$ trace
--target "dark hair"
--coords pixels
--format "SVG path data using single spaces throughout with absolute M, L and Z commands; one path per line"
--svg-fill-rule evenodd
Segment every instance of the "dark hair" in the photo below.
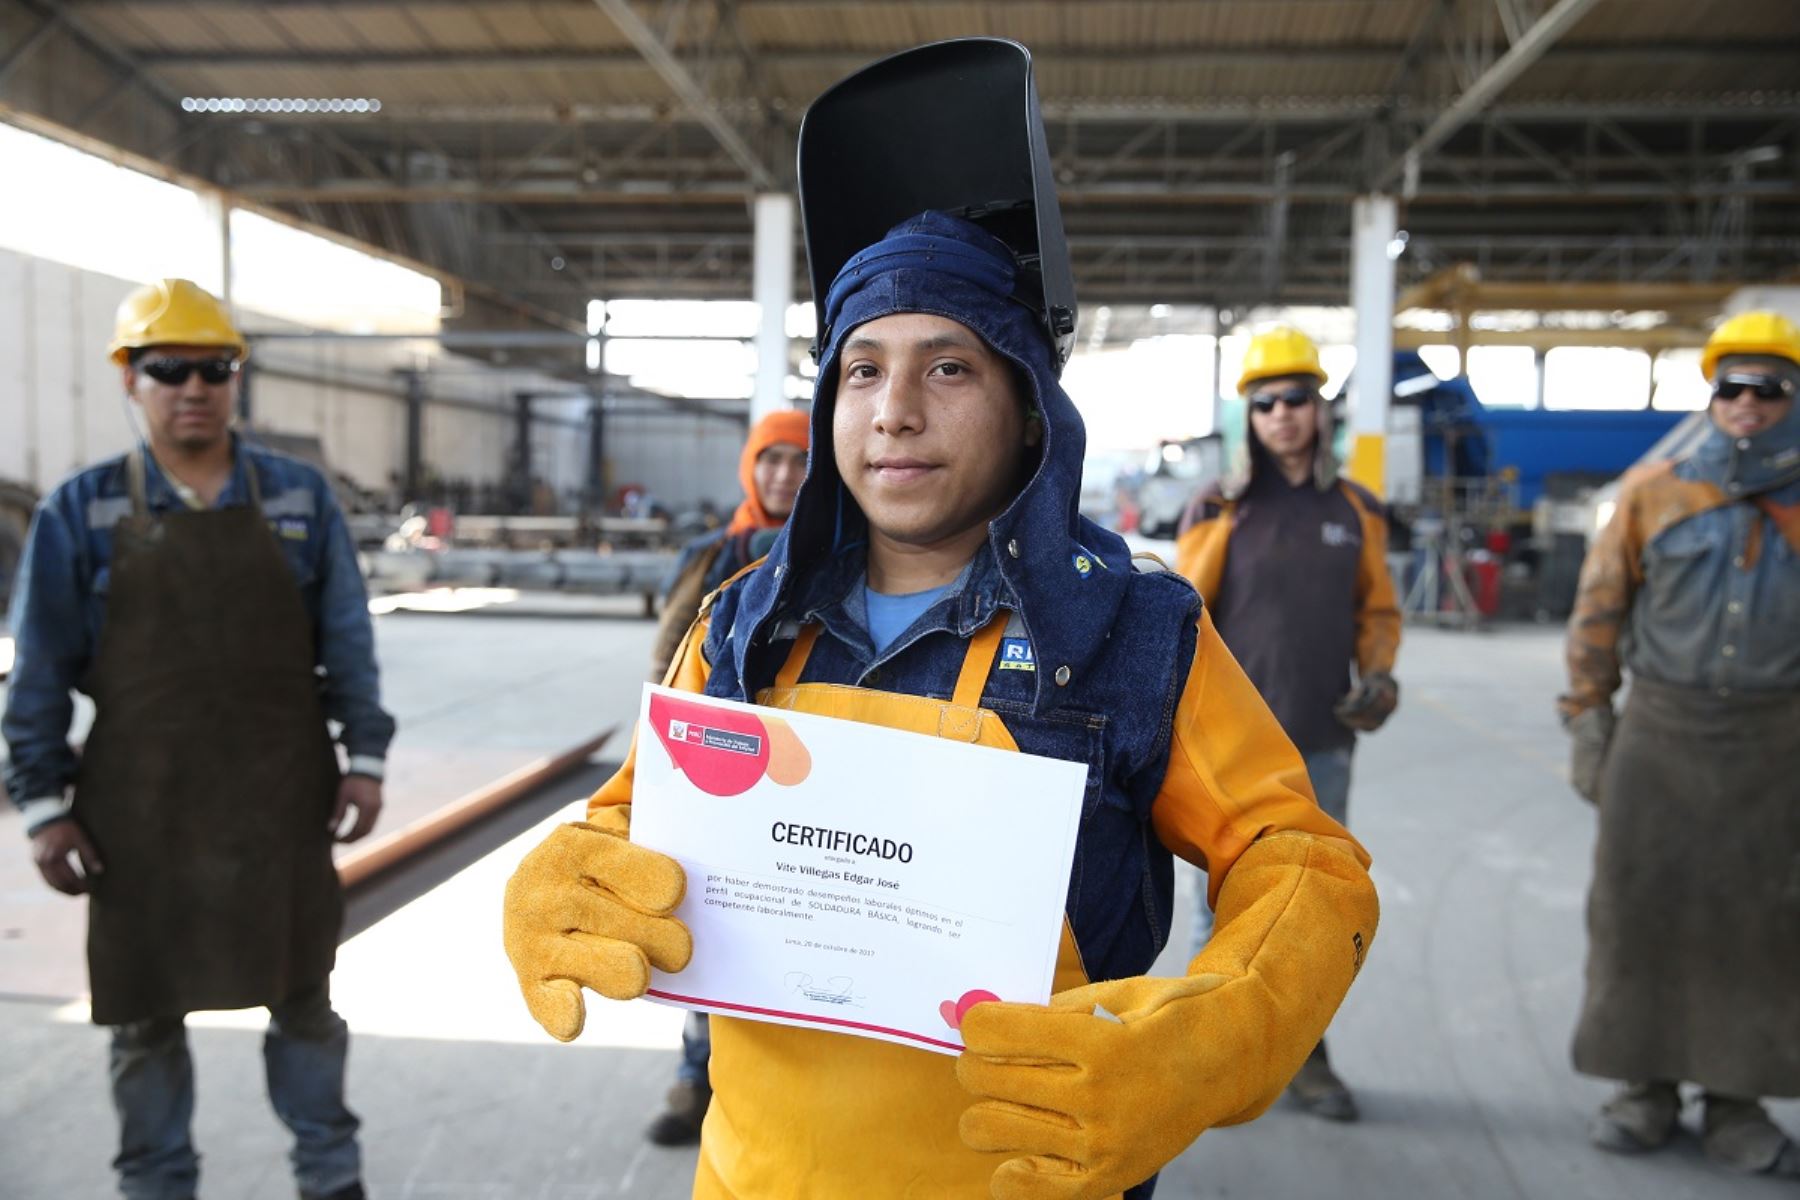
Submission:
M 1040 413 L 1036 396 L 1034 378 L 1028 370 L 1008 356 L 996 354 L 1007 370 L 1015 393 L 1029 414 Z

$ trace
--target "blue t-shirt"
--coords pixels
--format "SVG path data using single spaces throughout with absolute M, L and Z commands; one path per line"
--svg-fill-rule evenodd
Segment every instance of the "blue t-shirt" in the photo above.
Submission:
M 877 654 L 883 653 L 893 641 L 951 588 L 951 583 L 927 590 L 903 595 L 887 595 L 876 592 L 865 583 L 864 590 L 869 633 Z

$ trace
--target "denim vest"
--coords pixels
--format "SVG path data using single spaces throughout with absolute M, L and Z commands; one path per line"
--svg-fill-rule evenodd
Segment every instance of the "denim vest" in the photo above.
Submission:
M 728 587 L 714 602 L 704 654 L 712 667 L 706 694 L 747 701 L 770 682 L 802 627 L 817 622 L 823 628 L 799 682 L 839 684 L 942 699 L 951 697 L 969 640 L 1003 608 L 1011 613 L 1006 649 L 990 673 L 980 704 L 999 714 L 1022 752 L 1083 763 L 1088 771 L 1086 795 L 1065 908 L 1089 978 L 1097 981 L 1145 974 L 1168 938 L 1172 913 L 1173 859 L 1150 826 L 1150 812 L 1167 767 L 1174 710 L 1193 658 L 1200 599 L 1188 583 L 1171 573 L 1133 573 L 1128 557 L 1090 571 L 1119 572 L 1127 584 L 1120 617 L 1080 673 L 1057 685 L 1058 662 L 1044 660 L 1026 634 L 1028 612 L 998 570 L 993 550 L 985 546 L 949 590 L 882 653 L 873 650 L 861 612 L 864 555 L 850 552 L 808 581 L 797 602 L 779 619 L 753 681 L 746 681 L 731 662 L 730 645 L 745 614 L 745 587 Z M 1044 675 L 1061 696 L 1055 707 L 1039 708 L 1033 700 Z M 1081 589 L 1078 575 L 1068 590 L 1076 603 Z
M 1646 542 L 1640 562 L 1644 577 L 1621 637 L 1621 657 L 1633 675 L 1728 695 L 1736 691 L 1800 691 L 1800 552 L 1787 541 L 1771 516 L 1748 502 L 1736 502 L 1709 509 L 1667 526 Z M 1764 502 L 1788 509 L 1800 504 L 1800 482 L 1760 494 Z M 1690 461 L 1676 465 L 1677 478 L 1702 478 Z

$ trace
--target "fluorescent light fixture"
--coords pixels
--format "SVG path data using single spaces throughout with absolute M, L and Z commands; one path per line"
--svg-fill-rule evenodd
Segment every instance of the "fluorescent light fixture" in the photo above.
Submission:
M 292 114 L 297 113 L 368 114 L 381 112 L 382 105 L 380 99 L 361 97 L 309 98 L 287 97 L 183 97 L 180 103 L 182 110 L 189 113 L 228 114 L 244 113 L 265 114 L 275 113 Z

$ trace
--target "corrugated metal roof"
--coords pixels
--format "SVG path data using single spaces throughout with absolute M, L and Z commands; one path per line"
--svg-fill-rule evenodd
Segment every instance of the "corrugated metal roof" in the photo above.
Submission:
M 801 103 L 859 63 L 922 42 L 975 34 L 1016 38 L 1034 50 L 1046 99 L 1076 95 L 1089 100 L 1159 98 L 1173 102 L 1244 96 L 1343 96 L 1385 91 L 1413 34 L 1437 8 L 1437 0 L 1165 0 L 1158 2 L 823 3 L 817 0 L 742 0 L 738 21 L 758 69 L 776 94 Z M 308 68 L 291 61 L 245 68 L 310 92 L 380 93 L 392 104 L 437 102 L 466 84 L 494 90 L 496 74 L 511 73 L 502 90 L 516 100 L 583 98 L 666 101 L 670 89 L 652 71 L 624 69 L 616 60 L 634 52 L 605 12 L 592 3 L 345 2 L 250 5 L 217 3 L 87 4 L 80 10 L 96 31 L 129 54 L 184 55 L 182 65 L 155 66 L 158 76 L 178 89 L 228 71 L 233 56 L 374 56 L 368 64 L 324 60 Z M 1686 89 L 1792 87 L 1796 76 L 1790 54 L 1756 52 L 1760 43 L 1790 47 L 1800 32 L 1800 7 L 1791 0 L 1604 0 L 1514 86 L 1518 95 L 1573 98 Z M 1741 38 L 1742 53 L 1713 60 L 1582 56 L 1604 47 L 1717 43 Z M 679 53 L 696 54 L 715 38 L 710 7 L 696 5 L 673 41 Z M 537 54 L 604 56 L 590 69 L 561 61 L 549 71 L 522 59 Z M 497 62 L 393 63 L 393 56 L 496 55 Z M 1441 45 L 1432 44 L 1425 74 L 1444 74 Z M 214 53 L 225 61 L 203 65 L 187 59 Z
M 719 5 L 634 2 L 774 176 L 791 164 L 793 130 L 805 105 L 851 71 L 908 46 L 971 34 L 1014 37 L 1033 50 L 1072 236 L 1089 249 L 1128 236 L 1254 240 L 1269 226 L 1278 151 L 1298 156 L 1289 240 L 1313 240 L 1288 266 L 1316 287 L 1339 272 L 1348 198 L 1372 185 L 1398 188 L 1397 165 L 1408 144 L 1508 43 L 1492 0 L 736 0 L 735 30 L 718 28 Z M 378 116 L 221 116 L 244 139 L 280 138 L 288 150 L 260 156 L 254 142 L 235 142 L 220 182 L 367 236 L 391 236 L 407 254 L 455 263 L 466 248 L 419 216 L 440 200 L 530 204 L 532 228 L 573 237 L 673 229 L 745 235 L 751 177 L 593 0 L 263 0 L 87 0 L 69 7 L 72 21 L 141 66 L 162 92 L 179 97 L 374 97 L 383 103 Z M 1475 231 L 1506 230 L 1522 240 L 1664 227 L 1670 179 L 1719 177 L 1719 165 L 1800 112 L 1800 0 L 1601 0 L 1498 98 L 1506 113 L 1456 133 L 1429 159 L 1405 217 L 1422 244 L 1459 238 L 1465 254 Z M 1789 163 L 1759 168 L 1751 220 L 1766 241 L 1800 232 Z M 118 84 L 90 65 L 87 77 L 58 80 L 43 115 L 78 114 Z M 1228 243 L 1173 260 L 1182 273 L 1249 269 Z M 361 225 L 353 215 L 390 199 L 406 217 Z M 1596 104 L 1627 130 L 1623 143 L 1592 124 Z M 1697 269 L 1689 259 L 1648 257 L 1640 265 L 1670 272 Z M 1471 29 L 1486 39 L 1485 52 L 1463 61 Z M 1683 117 L 1710 108 L 1708 139 Z M 1544 13 L 1554 0 L 1517 0 L 1524 13 Z M 1779 118 L 1759 109 L 1757 95 L 1771 96 Z

